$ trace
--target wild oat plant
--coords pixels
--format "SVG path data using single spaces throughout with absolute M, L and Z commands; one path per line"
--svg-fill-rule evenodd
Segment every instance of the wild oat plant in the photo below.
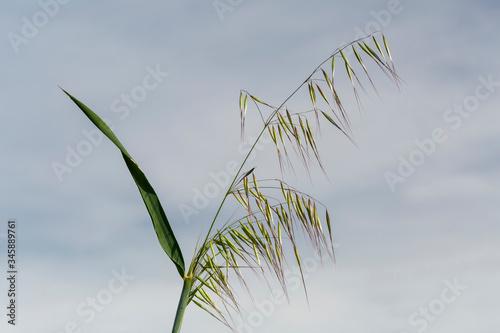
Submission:
M 336 67 L 338 61 L 359 105 L 359 90 L 366 92 L 361 80 L 367 80 L 377 93 L 363 58 L 373 62 L 399 88 L 401 81 L 395 70 L 385 36 L 378 33 L 350 43 L 336 50 L 325 60 L 278 106 L 273 106 L 246 91 L 240 91 L 239 102 L 242 136 L 249 102 L 257 109 L 262 120 L 262 128 L 260 132 L 223 197 L 207 232 L 201 236 L 188 267 L 186 267 L 183 255 L 166 215 L 153 188 L 136 162 L 103 120 L 81 102 L 63 90 L 93 123 L 118 147 L 145 203 L 161 246 L 174 264 L 183 282 L 183 286 L 172 331 L 176 333 L 180 331 L 185 309 L 192 302 L 235 331 L 234 315 L 241 315 L 241 309 L 235 293 L 234 282 L 239 280 L 251 297 L 251 292 L 245 282 L 250 271 L 266 282 L 269 276 L 275 276 L 287 296 L 287 283 L 284 272 L 291 259 L 299 268 L 302 275 L 301 250 L 298 239 L 303 237 L 320 257 L 330 256 L 334 260 L 331 222 L 327 208 L 312 197 L 291 186 L 283 179 L 259 180 L 255 173 L 255 168 L 247 163 L 260 138 L 268 132 L 275 146 L 278 161 L 282 172 L 293 167 L 290 157 L 291 152 L 308 168 L 314 162 L 323 170 L 315 135 L 323 121 L 332 126 L 352 141 L 349 120 L 336 87 Z M 244 209 L 244 216 L 232 222 L 217 227 L 217 221 L 226 201 L 231 198 L 237 200 Z M 313 107 L 303 112 L 290 112 L 286 104 L 292 97 L 303 91 Z

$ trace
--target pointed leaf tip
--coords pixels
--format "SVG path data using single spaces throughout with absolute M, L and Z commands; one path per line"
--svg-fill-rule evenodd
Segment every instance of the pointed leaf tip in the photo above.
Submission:
M 160 202 L 153 188 L 150 184 L 143 172 L 129 154 L 113 132 L 105 122 L 96 114 L 85 105 L 61 88 L 89 119 L 93 123 L 119 148 L 125 161 L 126 165 L 136 184 L 150 216 L 160 244 L 166 253 L 174 263 L 181 277 L 184 277 L 185 269 L 184 261 L 180 247 L 176 239 Z

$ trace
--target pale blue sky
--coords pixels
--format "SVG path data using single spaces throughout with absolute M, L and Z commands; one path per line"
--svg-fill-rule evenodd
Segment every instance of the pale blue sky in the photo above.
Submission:
M 14 329 L 1 320 L 1 332 L 63 332 L 72 321 L 84 332 L 170 332 L 181 286 L 177 272 L 159 246 L 140 196 L 116 148 L 106 141 L 95 145 L 74 169 L 58 178 L 52 167 L 54 162 L 64 163 L 69 150 L 81 148 L 93 126 L 58 88 L 59 84 L 115 125 L 115 132 L 146 173 L 158 193 L 188 262 L 198 235 L 213 215 L 221 196 L 214 198 L 187 222 L 179 207 L 193 205 L 192 198 L 232 161 L 240 162 L 238 97 L 240 88 L 276 105 L 293 91 L 324 58 L 340 45 L 380 27 L 388 39 L 397 70 L 405 82 L 401 94 L 381 75 L 375 73 L 382 101 L 374 94 L 364 99 L 361 118 L 350 95 L 344 100 L 351 113 L 358 149 L 336 133 L 325 131 L 322 140 L 323 157 L 330 184 L 317 168 L 312 170 L 313 187 L 306 181 L 296 181 L 329 207 L 334 216 L 334 239 L 337 244 L 337 266 L 330 263 L 319 269 L 315 258 L 310 259 L 309 294 L 310 310 L 301 290 L 291 292 L 291 306 L 279 303 L 260 311 L 248 303 L 245 319 L 251 328 L 241 332 L 371 332 L 499 332 L 500 291 L 499 167 L 500 37 L 500 7 L 496 1 L 298 1 L 221 1 L 232 9 L 218 14 L 212 1 L 114 1 L 68 2 L 54 7 L 54 1 L 31 1 L 0 3 L 2 111 L 0 234 L 5 234 L 6 220 L 14 217 L 19 223 L 19 325 Z M 183 332 L 230 332 L 192 304 L 186 315 Z M 104 293 L 122 270 L 132 276 L 94 318 L 85 312 L 87 299 Z M 254 161 L 264 173 L 272 173 L 277 167 L 272 147 L 266 147 Z M 403 181 L 387 182 L 387 177 L 400 176 L 397 169 L 409 159 L 419 162 Z M 268 290 L 257 290 L 256 299 L 263 304 L 272 297 Z M 419 311 L 434 306 L 436 314 L 427 318 Z M 121 99 L 124 94 L 140 96 L 129 104 Z M 307 98 L 297 98 L 296 107 L 306 106 Z M 428 143 L 438 129 L 440 142 Z M 421 154 L 423 142 L 432 151 L 427 155 Z M 0 252 L 4 258 L 5 239 L 0 238 Z M 6 304 L 5 292 L 0 290 L 0 303 Z M 246 117 L 257 119 L 255 109 Z

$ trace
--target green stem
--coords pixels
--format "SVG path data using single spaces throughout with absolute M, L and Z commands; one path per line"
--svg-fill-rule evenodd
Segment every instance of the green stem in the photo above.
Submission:
M 206 249 L 205 245 L 206 245 L 209 238 L 212 230 L 226 200 L 229 195 L 231 190 L 239 176 L 242 170 L 261 137 L 265 132 L 267 128 L 273 119 L 282 107 L 302 88 L 323 65 L 342 50 L 357 42 L 358 42 L 372 35 L 371 34 L 366 37 L 360 38 L 337 49 L 326 59 L 317 66 L 312 72 L 304 81 L 304 82 L 297 87 L 281 104 L 268 118 L 265 122 L 263 128 L 257 137 L 244 159 L 240 166 L 220 204 L 216 213 L 213 219 L 200 249 L 201 256 Z M 199 252 L 197 257 L 201 257 Z
M 250 156 L 262 136 L 274 117 L 285 104 L 289 100 L 302 88 L 316 72 L 320 67 L 335 55 L 331 55 L 319 65 L 316 68 L 307 78 L 304 82 L 295 89 L 293 93 L 286 98 L 281 104 L 268 118 L 264 124 L 263 128 L 255 140 L 249 151 L 245 157 L 231 183 L 218 209 L 207 233 L 203 244 L 207 244 L 206 243 L 210 235 L 210 233 L 224 204 L 226 200 L 230 193 L 231 188 L 233 187 L 237 179 Z
M 190 275 L 189 277 L 184 277 L 184 280 L 183 287 L 176 314 L 174 324 L 172 331 L 172 333 L 179 333 L 180 331 L 181 326 L 185 310 L 187 306 L 189 295 L 193 281 L 193 279 Z

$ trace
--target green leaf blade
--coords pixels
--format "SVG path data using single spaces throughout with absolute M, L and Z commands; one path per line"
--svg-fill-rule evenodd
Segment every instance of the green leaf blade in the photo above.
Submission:
M 153 223 L 154 229 L 157 235 L 160 245 L 176 266 L 176 267 L 182 278 L 185 274 L 185 266 L 184 261 L 180 247 L 175 237 L 165 213 L 157 195 L 145 175 L 123 146 L 116 136 L 105 122 L 96 114 L 86 106 L 63 89 L 63 90 L 84 113 L 99 129 L 105 135 L 119 148 L 125 161 L 127 167 L 138 188 Z

